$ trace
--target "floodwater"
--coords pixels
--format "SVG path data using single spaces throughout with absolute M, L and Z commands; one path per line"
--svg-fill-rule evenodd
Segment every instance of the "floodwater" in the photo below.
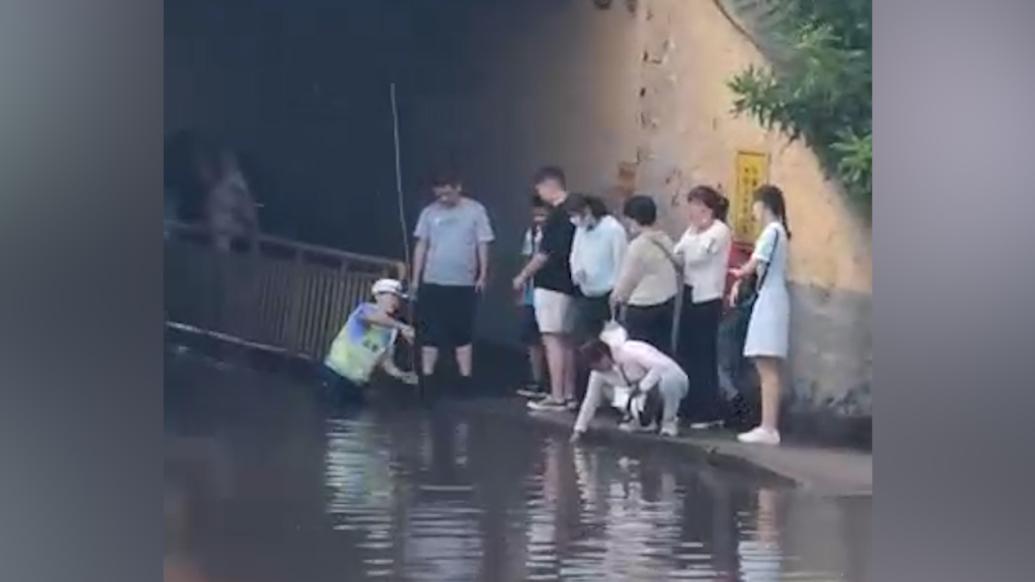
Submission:
M 389 394 L 361 408 L 335 408 L 320 400 L 306 384 L 277 374 L 215 368 L 192 355 L 168 356 L 166 378 L 166 582 L 430 580 L 464 581 L 557 580 L 869 580 L 871 498 L 830 499 L 810 496 L 779 483 L 770 483 L 640 445 L 618 448 L 590 444 L 571 446 L 562 432 L 532 423 L 478 413 L 476 407 L 422 406 L 413 399 Z

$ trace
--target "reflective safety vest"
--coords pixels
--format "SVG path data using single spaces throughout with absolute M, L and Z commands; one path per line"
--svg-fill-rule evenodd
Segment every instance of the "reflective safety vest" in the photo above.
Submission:
M 363 320 L 366 314 L 377 309 L 372 303 L 360 304 L 351 314 L 333 342 L 323 364 L 341 376 L 357 384 L 366 384 L 370 379 L 373 372 L 380 364 L 394 344 L 398 333 L 397 330 L 375 325 L 368 325 Z

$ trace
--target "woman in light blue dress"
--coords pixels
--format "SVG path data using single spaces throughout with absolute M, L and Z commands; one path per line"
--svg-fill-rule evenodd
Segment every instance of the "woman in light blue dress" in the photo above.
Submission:
M 753 213 L 763 228 L 755 244 L 753 254 L 748 262 L 732 272 L 739 281 L 751 274 L 756 274 L 761 284 L 750 318 L 743 353 L 754 361 L 761 382 L 762 404 L 762 417 L 760 426 L 737 437 L 741 442 L 777 445 L 780 441 L 778 422 L 781 384 L 781 370 L 788 353 L 790 304 L 786 281 L 786 273 L 790 232 L 787 226 L 787 214 L 783 193 L 776 186 L 766 185 L 755 191 Z

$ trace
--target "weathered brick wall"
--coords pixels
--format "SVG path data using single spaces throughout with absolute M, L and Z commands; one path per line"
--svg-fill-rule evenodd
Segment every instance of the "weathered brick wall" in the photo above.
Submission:
M 769 155 L 770 181 L 781 186 L 787 195 L 791 230 L 792 350 L 789 374 L 796 403 L 805 408 L 830 408 L 842 413 L 869 414 L 872 368 L 870 315 L 872 296 L 872 244 L 868 220 L 847 204 L 837 185 L 826 180 L 815 156 L 801 143 L 787 143 L 785 136 L 762 130 L 752 118 L 731 116 L 733 96 L 724 82 L 750 64 L 765 64 L 754 43 L 740 33 L 712 2 L 684 2 L 677 0 L 645 0 L 638 21 L 644 44 L 639 111 L 641 122 L 637 138 L 640 155 L 639 187 L 659 194 L 660 201 L 671 205 L 676 191 L 696 182 L 720 183 L 728 193 L 733 190 L 735 152 L 741 148 Z M 675 233 L 683 228 L 678 206 L 669 212 L 669 226 Z

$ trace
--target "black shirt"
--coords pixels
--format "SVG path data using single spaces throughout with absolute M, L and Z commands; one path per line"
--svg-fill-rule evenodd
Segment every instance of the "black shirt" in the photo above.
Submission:
M 576 288 L 572 280 L 570 266 L 570 254 L 576 227 L 571 222 L 565 203 L 552 208 L 543 226 L 541 243 L 539 251 L 548 257 L 546 262 L 534 276 L 534 287 L 550 290 L 570 295 L 576 295 Z

